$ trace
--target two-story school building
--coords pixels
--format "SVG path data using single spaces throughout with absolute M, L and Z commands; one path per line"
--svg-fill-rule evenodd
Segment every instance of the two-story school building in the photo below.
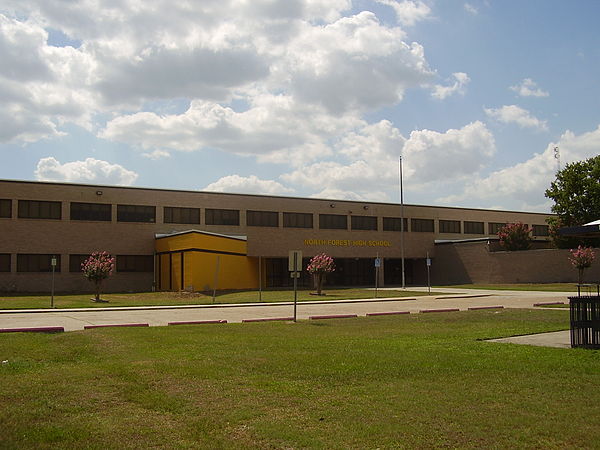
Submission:
M 52 274 L 51 260 L 55 259 L 54 275 L 56 291 L 83 291 L 90 288 L 80 271 L 81 262 L 93 251 L 107 251 L 116 258 L 116 273 L 106 282 L 106 290 L 119 291 L 242 289 L 248 288 L 289 286 L 292 282 L 288 270 L 289 250 L 302 250 L 304 268 L 311 256 L 324 251 L 335 259 L 336 271 L 327 278 L 328 285 L 347 286 L 374 285 L 376 273 L 374 259 L 380 257 L 380 267 L 377 273 L 379 286 L 401 284 L 401 245 L 404 247 L 406 285 L 424 284 L 426 277 L 426 256 L 431 257 L 436 272 L 445 269 L 435 265 L 435 242 L 441 240 L 459 240 L 494 237 L 500 227 L 509 222 L 522 222 L 532 226 L 535 240 L 548 240 L 547 214 L 463 208 L 384 203 L 177 190 L 61 183 L 0 180 L 0 292 L 47 292 Z M 303 271 L 299 285 L 309 286 L 308 274 Z

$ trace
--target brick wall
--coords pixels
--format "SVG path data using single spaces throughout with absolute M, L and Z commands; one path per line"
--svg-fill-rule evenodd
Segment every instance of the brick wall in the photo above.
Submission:
M 565 249 L 541 249 L 515 252 L 497 251 L 490 252 L 486 242 L 474 242 L 470 243 L 442 244 L 436 245 L 435 256 L 432 266 L 432 279 L 434 284 L 490 283 L 496 284 L 511 283 L 534 283 L 577 282 L 578 271 L 573 268 L 568 259 L 569 251 Z M 600 261 L 596 261 L 591 268 L 585 270 L 585 282 L 600 282 Z M 600 248 L 597 253 L 600 259 Z

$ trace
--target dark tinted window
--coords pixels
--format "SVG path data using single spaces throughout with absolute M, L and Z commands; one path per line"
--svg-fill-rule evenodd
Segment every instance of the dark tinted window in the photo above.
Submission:
M 11 255 L 9 254 L 0 254 L 0 272 L 10 272 L 11 270 Z
M 110 204 L 90 203 L 78 203 L 74 202 L 70 204 L 70 219 L 73 220 L 105 221 L 111 221 L 112 217 Z
M 117 255 L 116 260 L 117 272 L 154 272 L 154 259 L 153 255 Z
M 484 224 L 483 222 L 479 222 L 465 221 L 464 224 L 464 233 L 467 234 L 484 234 Z
M 488 233 L 491 235 L 496 234 L 500 231 L 500 229 L 507 225 L 505 224 L 507 223 L 491 223 L 491 221 L 488 225 L 489 231 Z
M 271 211 L 247 211 L 246 216 L 246 221 L 248 226 L 257 226 L 274 227 L 278 227 L 278 213 Z
M 26 200 L 18 200 L 18 218 L 44 219 L 61 219 L 61 202 Z
M 200 224 L 200 209 L 198 208 L 167 207 L 164 207 L 164 223 L 189 224 Z
M 371 216 L 351 216 L 351 230 L 377 230 L 377 217 Z
M 205 221 L 206 225 L 232 225 L 239 226 L 240 223 L 239 218 L 239 210 L 217 209 L 205 209 Z
M 72 272 L 81 272 L 81 266 L 84 261 L 88 259 L 90 255 L 88 254 L 73 254 L 69 255 L 69 271 Z
M 8 218 L 12 217 L 12 200 L 8 199 L 0 199 L 0 218 Z
M 383 217 L 383 231 L 395 231 L 399 232 L 403 230 L 401 230 L 401 218 Z M 408 219 L 404 217 L 404 232 L 408 231 Z
M 461 233 L 461 223 L 460 221 L 450 220 L 440 220 L 439 223 L 439 232 L 442 233 Z
M 547 225 L 532 225 L 533 233 L 534 236 L 549 236 L 549 226 Z
M 291 228 L 313 228 L 313 214 L 309 213 L 291 213 L 283 212 L 283 226 Z
M 53 255 L 49 254 L 17 254 L 17 272 L 51 272 L 52 270 L 51 262 Z M 60 255 L 55 255 L 57 262 L 55 269 L 56 272 L 60 272 L 61 263 L 60 262 Z
M 340 229 L 347 230 L 347 216 L 345 215 L 323 214 L 319 214 L 319 229 Z
M 411 219 L 411 232 L 434 232 L 434 219 Z
M 138 222 L 155 223 L 155 206 L 131 205 L 117 205 L 117 221 L 122 222 Z

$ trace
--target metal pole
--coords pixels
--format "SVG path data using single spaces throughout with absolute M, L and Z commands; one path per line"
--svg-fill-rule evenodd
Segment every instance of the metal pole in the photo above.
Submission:
M 378 292 L 378 279 L 379 271 L 379 267 L 376 263 L 375 268 L 375 298 L 377 298 Z M 379 256 L 377 251 L 376 257 L 376 261 L 378 261 Z
M 294 283 L 294 310 L 293 319 L 295 323 L 297 320 L 297 285 L 298 273 L 297 271 L 298 267 L 298 263 L 297 258 L 298 254 L 294 252 L 294 261 L 293 266 L 294 270 L 293 274 L 294 280 L 293 285 Z
M 261 256 L 259 256 L 258 259 L 258 263 L 259 283 L 259 302 L 263 301 L 262 300 L 262 265 Z
M 400 200 L 401 229 L 400 241 L 401 253 L 401 261 L 402 283 L 402 289 L 405 289 L 405 267 L 404 244 L 404 212 L 403 189 L 403 179 L 402 160 L 402 156 L 399 156 L 399 178 Z
M 427 277 L 428 293 L 431 293 L 430 274 L 430 262 L 429 253 L 427 252 L 426 260 L 427 272 Z
M 55 278 L 55 266 L 54 261 L 53 259 L 52 270 L 52 277 L 51 296 L 51 308 L 54 308 L 54 296 Z

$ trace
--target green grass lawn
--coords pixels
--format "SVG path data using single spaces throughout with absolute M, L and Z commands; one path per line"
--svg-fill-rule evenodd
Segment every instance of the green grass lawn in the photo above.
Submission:
M 212 294 L 177 292 L 148 292 L 144 293 L 127 293 L 103 294 L 102 299 L 108 300 L 108 303 L 95 303 L 90 300 L 93 294 L 55 295 L 54 304 L 56 308 L 71 308 L 141 306 L 172 305 L 201 304 L 209 304 L 213 303 Z M 0 309 L 25 309 L 50 308 L 50 295 L 40 295 L 0 294 Z M 313 290 L 298 290 L 298 301 L 319 300 L 332 300 L 373 298 L 375 294 L 374 290 L 362 289 L 333 289 L 324 291 L 326 296 L 317 296 L 309 295 Z M 238 291 L 234 292 L 218 292 L 214 303 L 250 303 L 259 301 L 259 291 Z M 293 290 L 270 290 L 262 292 L 262 302 L 278 302 L 293 301 Z M 393 298 L 402 297 L 411 297 L 427 295 L 427 293 L 398 290 L 378 291 L 378 298 L 389 297 Z
M 526 283 L 524 284 L 467 284 L 459 285 L 437 286 L 435 287 L 446 288 L 482 289 L 489 290 L 509 290 L 532 291 L 561 292 L 577 292 L 577 285 L 574 283 Z
M 5 448 L 339 448 L 599 448 L 600 441 L 600 352 L 577 349 L 560 349 L 485 342 L 481 339 L 568 328 L 568 312 L 536 310 L 499 310 L 287 323 L 262 323 L 95 330 L 57 334 L 0 334 L 0 375 L 0 447 Z

